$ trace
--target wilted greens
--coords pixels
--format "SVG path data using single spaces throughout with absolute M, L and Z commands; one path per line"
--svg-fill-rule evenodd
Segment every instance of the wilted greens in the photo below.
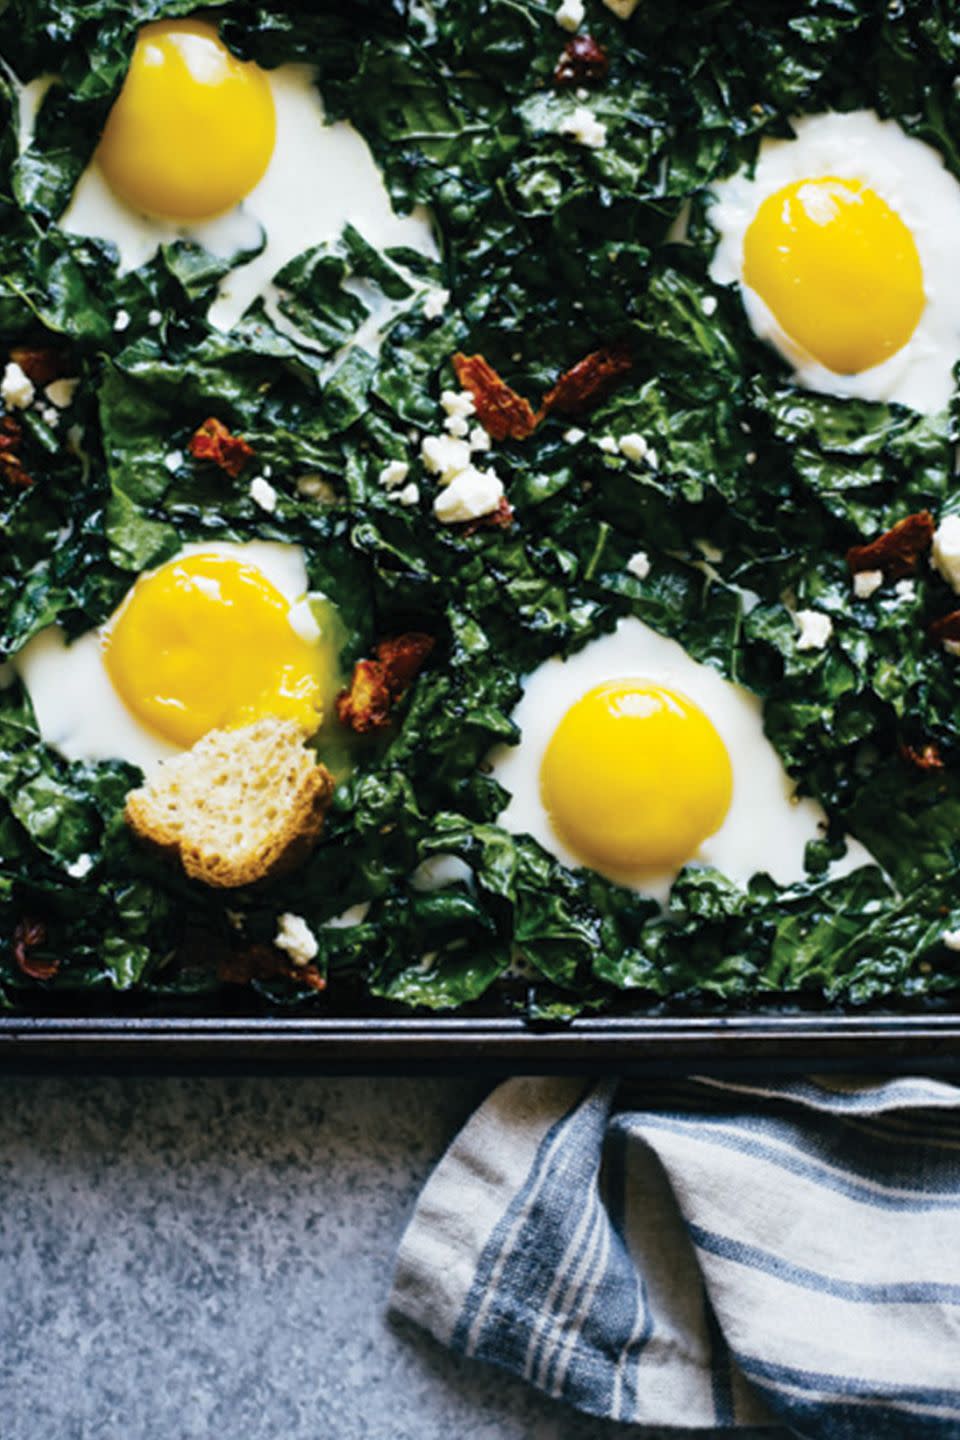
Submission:
M 586 27 L 610 52 L 610 77 L 588 97 L 608 142 L 592 151 L 562 135 L 562 121 L 581 100 L 551 82 L 565 36 L 548 5 L 524 0 L 209 5 L 229 46 L 269 67 L 292 60 L 314 64 L 329 119 L 348 118 L 369 141 L 399 211 L 426 204 L 437 226 L 441 261 L 375 250 L 357 230 L 295 259 L 279 278 L 285 325 L 259 300 L 226 336 L 204 318 L 227 265 L 186 240 L 163 245 L 142 268 L 120 275 L 111 245 L 64 234 L 55 223 L 91 156 L 141 23 L 194 9 L 189 0 L 12 0 L 0 16 L 0 53 L 20 83 L 55 73 L 30 145 L 19 150 L 14 76 L 0 77 L 0 343 L 62 346 L 81 385 L 58 424 L 36 407 L 22 413 L 28 489 L 0 485 L 0 642 L 7 657 L 54 620 L 75 636 L 104 621 L 140 572 L 197 539 L 281 539 L 304 546 L 312 586 L 335 600 L 347 631 L 346 666 L 401 626 L 428 629 L 439 643 L 387 742 L 366 748 L 338 793 L 320 847 L 299 873 L 226 898 L 194 885 L 132 844 L 122 820 L 123 798 L 139 774 L 125 763 L 69 764 L 39 740 L 28 700 L 15 680 L 0 691 L 0 976 L 7 1004 L 30 1005 L 37 990 L 103 986 L 218 1007 L 217 950 L 272 940 L 279 912 L 301 913 L 316 932 L 329 989 L 317 997 L 281 981 L 261 988 L 273 1000 L 327 1006 L 361 986 L 381 1001 L 443 1009 L 489 998 L 547 1020 L 606 1005 L 874 1004 L 948 995 L 960 984 L 958 957 L 939 938 L 959 926 L 960 788 L 955 665 L 925 634 L 951 597 L 933 572 L 864 601 L 852 597 L 844 553 L 913 509 L 953 509 L 957 414 L 922 417 L 896 406 L 846 401 L 797 391 L 777 357 L 751 335 L 737 296 L 707 278 L 712 238 L 700 197 L 714 178 L 750 161 L 763 135 L 789 136 L 791 116 L 833 108 L 872 107 L 933 145 L 960 176 L 960 27 L 953 5 L 862 0 L 642 2 L 627 24 L 592 0 Z M 546 656 L 572 651 L 632 613 L 764 697 L 767 731 L 792 775 L 827 808 L 832 830 L 808 853 L 809 881 L 786 890 L 759 874 L 745 891 L 709 869 L 683 871 L 664 911 L 496 826 L 504 796 L 482 765 L 491 745 L 512 740 L 520 678 Z M 495 461 L 517 515 L 513 528 L 468 534 L 436 523 L 426 479 L 419 506 L 399 507 L 376 478 L 388 459 L 418 460 L 412 434 L 435 430 L 454 350 L 481 351 L 517 389 L 535 398 L 589 349 L 626 340 L 635 369 L 568 442 L 563 421 L 548 419 L 528 441 L 497 445 Z M 248 484 L 190 460 L 185 442 L 209 413 L 245 435 L 280 493 L 274 514 L 257 509 Z M 14 930 L 24 914 L 42 916 L 57 978 L 29 982 L 14 961 Z M 835 639 L 825 651 L 801 651 L 785 598 L 831 615 Z M 428 893 L 410 883 L 421 861 L 453 853 L 473 876 Z M 824 877 L 846 831 L 862 840 L 879 861 L 840 880 Z M 378 356 L 352 342 L 378 294 L 396 313 Z M 657 449 L 656 468 L 599 451 L 595 437 L 634 432 Z M 901 748 L 934 741 L 947 765 L 926 774 L 902 760 Z M 442 317 L 425 315 L 421 281 L 451 291 Z M 653 563 L 642 581 L 625 564 L 641 545 Z M 326 500 L 297 489 L 304 474 L 326 482 Z M 360 924 L 325 923 L 363 903 Z M 685 243 L 671 239 L 689 206 Z

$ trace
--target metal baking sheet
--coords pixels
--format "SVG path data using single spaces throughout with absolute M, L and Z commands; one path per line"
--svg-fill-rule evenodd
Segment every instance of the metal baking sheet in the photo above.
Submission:
M 513 1018 L 402 1018 L 190 1017 L 0 1016 L 0 1068 L 23 1071 L 63 1068 L 173 1070 L 308 1070 L 320 1073 L 587 1073 L 654 1074 L 747 1071 L 939 1071 L 960 1068 L 960 1014 L 929 1015 L 755 1015 L 722 1018 L 606 1017 L 580 1020 L 560 1028 L 542 1029 Z

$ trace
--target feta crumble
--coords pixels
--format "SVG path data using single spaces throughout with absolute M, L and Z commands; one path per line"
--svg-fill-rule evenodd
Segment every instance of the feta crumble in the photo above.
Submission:
M 257 505 L 268 513 L 272 513 L 276 508 L 278 496 L 276 489 L 262 476 L 257 476 L 252 479 L 249 489 L 250 497 Z
M 441 522 L 447 524 L 460 523 L 480 518 L 496 510 L 504 494 L 503 484 L 492 470 L 481 471 L 471 465 L 459 472 L 436 498 L 434 504 L 434 513 Z
M 7 409 L 25 409 L 32 403 L 35 395 L 35 386 L 19 365 L 11 361 L 6 366 L 0 386 L 0 397 Z
M 716 313 L 718 306 L 718 301 L 716 296 L 708 295 L 703 298 L 701 305 L 702 313 L 707 317 L 711 317 Z
M 599 149 L 605 147 L 607 136 L 607 128 L 588 107 L 580 105 L 561 121 L 558 132 L 586 148 Z
M 469 418 L 476 412 L 473 396 L 467 391 L 456 392 L 451 390 L 443 390 L 440 399 L 441 408 L 445 411 L 446 418 L 444 422 L 445 429 L 456 438 L 463 438 L 469 433 Z
M 148 313 L 147 319 L 150 326 L 154 327 L 159 326 L 163 318 L 161 310 L 156 309 L 151 309 Z
M 309 473 L 300 477 L 296 482 L 297 493 L 306 498 L 315 499 L 324 503 L 335 503 L 337 496 L 333 484 L 320 475 Z
M 469 445 L 463 440 L 448 435 L 424 437 L 421 446 L 421 457 L 424 465 L 428 472 L 437 476 L 442 484 L 447 484 L 471 465 L 471 453 Z
M 164 465 L 170 473 L 174 473 L 180 467 L 183 462 L 183 452 L 179 450 L 168 452 L 164 459 Z
M 942 519 L 933 536 L 931 558 L 931 564 L 956 593 L 960 594 L 960 515 L 948 515 Z
M 952 951 L 960 951 L 960 930 L 948 930 L 941 933 L 941 942 L 944 946 Z
M 882 570 L 865 570 L 854 574 L 852 580 L 854 595 L 859 599 L 865 599 L 870 597 L 882 586 L 884 578 Z
M 574 426 L 569 428 L 564 432 L 562 437 L 565 443 L 569 445 L 576 445 L 586 438 L 586 432 L 578 427 Z
M 629 461 L 641 462 L 648 456 L 649 448 L 645 439 L 640 433 L 629 433 L 620 437 L 619 442 L 619 450 Z
M 912 599 L 916 598 L 916 581 L 906 578 L 897 581 L 894 587 L 897 596 L 904 599 Z
M 410 507 L 415 505 L 419 502 L 420 494 L 418 486 L 411 482 L 403 487 L 395 496 L 398 503 L 406 507 Z
M 39 408 L 40 417 L 48 427 L 53 428 L 58 427 L 60 420 L 60 413 L 56 407 L 52 405 L 44 405 Z
M 129 326 L 131 319 L 129 312 L 121 308 L 116 313 L 114 317 L 113 327 L 114 331 L 119 333 L 125 331 Z
M 379 473 L 379 484 L 390 491 L 404 484 L 409 474 L 409 464 L 399 460 L 392 460 Z
M 626 567 L 627 571 L 640 580 L 646 579 L 651 571 L 651 563 L 646 552 L 641 550 L 634 553 L 628 561 Z
M 94 863 L 94 859 L 92 855 L 88 854 L 82 854 L 78 859 L 66 866 L 66 873 L 73 878 L 80 879 L 84 878 L 93 869 Z
M 50 402 L 59 409 L 67 408 L 72 402 L 80 382 L 78 378 L 63 378 L 52 381 L 45 388 L 44 393 Z
M 610 454 L 617 454 L 619 450 L 619 446 L 615 437 L 611 435 L 605 435 L 597 441 L 598 448 L 605 453 Z
M 286 911 L 278 917 L 278 928 L 273 942 L 275 947 L 286 952 L 295 965 L 305 966 L 316 957 L 319 947 L 315 936 L 301 916 Z
M 480 425 L 476 425 L 470 430 L 467 441 L 472 452 L 485 452 L 490 450 L 491 446 L 491 438 L 488 432 Z
M 585 6 L 582 0 L 561 0 L 560 4 L 554 13 L 554 19 L 561 28 L 571 33 L 575 32 L 582 23 L 585 17 Z
M 423 314 L 426 319 L 431 320 L 441 318 L 450 300 L 450 291 L 445 289 L 437 289 L 430 292 L 425 299 L 423 307 Z
M 807 609 L 796 612 L 794 617 L 799 629 L 799 636 L 796 647 L 800 651 L 820 650 L 825 648 L 833 633 L 833 623 L 830 617 L 823 612 Z

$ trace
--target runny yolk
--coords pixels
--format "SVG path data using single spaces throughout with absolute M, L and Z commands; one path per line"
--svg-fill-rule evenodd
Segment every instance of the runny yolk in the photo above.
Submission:
M 744 237 L 744 282 L 763 299 L 786 335 L 826 368 L 838 374 L 855 374 L 880 364 L 904 346 L 918 324 L 925 302 L 922 266 L 912 234 L 896 212 L 877 193 L 859 181 L 827 176 L 796 181 L 769 196 L 759 207 Z
M 593 687 L 564 714 L 550 741 L 541 766 L 541 798 L 558 835 L 579 858 L 595 867 L 622 874 L 677 866 L 692 858 L 705 840 L 719 829 L 729 809 L 733 786 L 732 766 L 724 743 L 708 716 L 687 696 L 646 679 L 616 679 Z
M 197 221 L 215 216 L 237 204 L 261 180 L 273 152 L 276 129 L 274 102 L 267 74 L 254 63 L 239 61 L 221 42 L 214 27 L 204 21 L 191 19 L 151 23 L 140 30 L 123 89 L 112 108 L 96 155 L 108 183 L 122 201 L 149 215 L 176 221 Z
M 318 647 L 307 642 L 291 625 L 289 602 L 255 566 L 212 553 L 199 553 L 172 561 L 139 579 L 104 635 L 104 663 L 115 689 L 128 708 L 151 729 L 186 749 L 213 728 L 240 726 L 267 715 L 296 720 L 306 733 L 314 733 L 321 721 L 322 666 Z

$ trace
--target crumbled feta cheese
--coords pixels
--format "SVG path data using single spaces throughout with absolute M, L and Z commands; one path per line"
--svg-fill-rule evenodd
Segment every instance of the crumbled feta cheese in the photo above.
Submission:
M 882 570 L 866 570 L 855 573 L 852 580 L 854 595 L 859 599 L 865 599 L 870 597 L 882 586 L 884 578 Z
M 646 579 L 651 569 L 651 564 L 649 557 L 645 551 L 637 551 L 629 559 L 626 566 L 627 571 L 640 580 Z
M 490 470 L 482 471 L 471 466 L 457 473 L 448 486 L 435 498 L 434 513 L 441 522 L 447 524 L 460 523 L 480 518 L 496 509 L 504 495 L 503 485 L 498 477 Z
M 379 484 L 389 490 L 393 489 L 404 484 L 409 474 L 409 464 L 403 461 L 392 460 L 379 472 Z
M 580 443 L 586 436 L 586 432 L 575 426 L 569 428 L 564 432 L 562 437 L 565 443 L 572 446 Z
M 455 476 L 469 467 L 471 462 L 470 446 L 465 441 L 446 435 L 424 437 L 421 446 L 421 457 L 424 465 L 428 472 L 437 476 L 442 484 L 446 484 L 453 480 Z
M 177 449 L 168 453 L 165 457 L 163 462 L 168 471 L 173 473 L 179 468 L 183 461 L 183 453 Z
M 616 438 L 611 435 L 605 435 L 598 439 L 597 444 L 599 449 L 605 453 L 610 454 L 617 454 L 619 450 L 619 446 Z
M 472 394 L 466 391 L 443 390 L 440 399 L 441 406 L 447 416 L 444 422 L 445 429 L 456 438 L 463 438 L 469 433 L 469 419 L 475 412 L 475 406 Z
M 151 309 L 147 315 L 148 324 L 153 327 L 159 326 L 163 318 L 161 310 L 155 309 Z
M 718 307 L 718 301 L 716 296 L 708 295 L 703 298 L 701 304 L 702 312 L 708 318 L 714 315 Z
M 619 19 L 626 20 L 631 17 L 639 4 L 639 0 L 603 0 L 603 2 Z
M 559 133 L 572 139 L 577 143 L 587 148 L 598 149 L 605 147 L 607 135 L 607 128 L 588 107 L 580 105 L 560 122 Z
M 796 649 L 801 651 L 818 650 L 825 648 L 833 632 L 833 624 L 831 618 L 825 613 L 809 609 L 805 609 L 797 612 L 794 618 L 800 631 Z
M 472 452 L 485 452 L 490 450 L 491 446 L 491 438 L 488 432 L 480 425 L 475 425 L 470 431 L 467 438 L 467 442 Z
M 437 289 L 430 292 L 425 299 L 423 307 L 423 314 L 426 319 L 431 320 L 440 318 L 444 312 L 450 300 L 450 291 L 445 289 Z
M 912 599 L 916 598 L 916 581 L 906 578 L 897 581 L 894 587 L 897 596 L 904 599 Z
M 628 460 L 640 462 L 647 457 L 649 448 L 645 439 L 640 433 L 629 433 L 620 437 L 619 442 L 619 450 Z
M 752 465 L 756 464 L 758 457 L 757 452 L 751 451 L 745 455 L 745 463 L 748 465 Z
M 415 505 L 419 502 L 420 494 L 418 486 L 411 482 L 405 486 L 397 493 L 395 497 L 398 503 L 406 507 L 411 507 Z
M 942 519 L 935 532 L 932 543 L 931 562 L 933 566 L 956 593 L 960 594 L 960 515 L 948 515 Z
M 579 101 L 584 102 L 588 100 L 590 96 L 589 90 L 585 86 L 581 86 L 576 89 L 575 94 L 576 97 Z
M 11 361 L 6 366 L 0 386 L 0 397 L 7 409 L 25 409 L 32 403 L 35 395 L 35 386 L 19 365 Z
M 324 503 L 334 503 L 337 497 L 335 488 L 332 483 L 320 475 L 309 473 L 300 477 L 296 482 L 296 488 L 298 493 L 305 498 L 315 499 Z
M 60 414 L 56 407 L 51 405 L 44 405 L 39 408 L 40 417 L 47 426 L 54 428 L 59 425 L 60 418 Z
M 66 873 L 73 878 L 80 879 L 84 878 L 92 869 L 94 865 L 94 859 L 92 855 L 88 854 L 82 854 L 78 859 L 66 866 Z
M 301 916 L 286 911 L 278 917 L 278 927 L 273 943 L 277 948 L 285 951 L 295 965 L 305 966 L 316 957 L 319 947 L 315 936 Z
M 582 0 L 561 0 L 560 4 L 554 13 L 555 22 L 563 29 L 571 33 L 575 32 L 582 23 L 585 17 L 585 6 Z
M 128 328 L 131 319 L 130 315 L 126 310 L 121 308 L 115 314 L 113 326 L 114 331 L 118 332 L 123 332 Z
M 276 489 L 262 476 L 256 476 L 251 481 L 249 491 L 251 499 L 261 508 L 269 513 L 273 512 L 276 508 L 278 496 Z
M 960 951 L 960 930 L 943 931 L 940 938 L 943 945 L 947 948 L 953 951 Z
M 77 388 L 80 382 L 78 378 L 62 378 L 50 382 L 45 388 L 44 393 L 49 401 L 59 409 L 67 408 L 72 402 Z

